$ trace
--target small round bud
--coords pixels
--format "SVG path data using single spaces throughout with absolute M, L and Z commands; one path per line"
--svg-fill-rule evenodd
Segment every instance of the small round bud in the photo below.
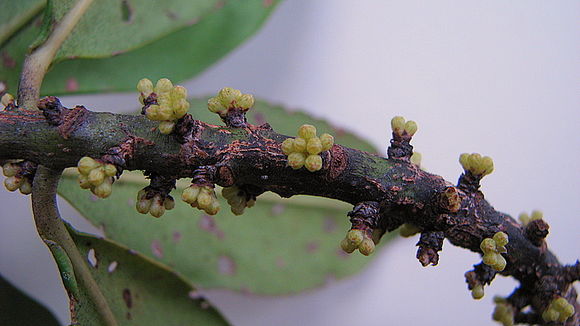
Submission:
M 32 185 L 25 177 L 19 188 L 19 190 L 22 194 L 27 195 L 32 193 Z
M 518 218 L 522 225 L 527 225 L 530 221 L 530 216 L 526 213 L 523 213 L 519 214 Z
M 400 116 L 396 116 L 392 118 L 391 123 L 392 131 L 397 134 L 402 134 L 403 131 L 405 126 L 405 121 L 404 117 Z
M 150 208 L 152 204 L 152 200 L 150 199 L 148 199 L 142 198 L 138 200 L 136 204 L 136 209 L 139 213 L 144 214 L 150 213 L 149 212 Z
M 309 155 L 305 160 L 304 165 L 308 171 L 313 172 L 319 171 L 322 167 L 322 159 L 320 155 Z
M 323 133 L 320 137 L 320 139 L 322 146 L 322 151 L 330 150 L 334 145 L 334 137 L 331 135 L 327 133 Z
M 558 320 L 559 318 L 560 313 L 557 311 L 553 309 L 546 309 L 542 314 L 542 318 L 547 322 L 552 322 Z
M 92 189 L 91 190 L 97 197 L 102 198 L 107 198 L 112 192 L 112 182 L 111 178 L 109 178 L 105 180 L 100 184 L 96 186 Z
M 494 170 L 494 166 L 493 161 L 490 157 L 486 156 L 482 158 L 481 165 L 481 174 L 483 175 L 487 175 L 491 174 Z
M 14 176 L 10 177 L 9 177 L 4 180 L 4 184 L 7 190 L 12 191 L 16 191 L 21 186 L 23 178 Z
M 145 198 L 147 194 L 147 192 L 145 188 L 144 188 L 140 190 L 137 195 L 137 199 L 139 200 Z
M 317 137 L 313 137 L 307 140 L 307 150 L 310 155 L 315 155 L 319 154 L 322 150 L 322 145 L 320 139 Z
M 295 152 L 288 155 L 288 164 L 291 168 L 295 169 L 299 169 L 303 167 L 306 159 L 304 154 L 299 152 Z
M 501 255 L 500 254 L 496 254 L 497 258 L 496 262 L 492 267 L 497 271 L 503 271 L 505 268 L 507 264 L 507 262 L 505 258 Z
M 162 134 L 170 134 L 173 132 L 175 124 L 173 121 L 163 121 L 159 124 L 158 129 Z
M 174 199 L 169 196 L 168 197 L 167 196 L 163 202 L 163 205 L 166 210 L 171 210 L 175 207 L 175 203 Z
M 496 247 L 496 243 L 493 239 L 489 238 L 486 238 L 481 242 L 480 247 L 481 251 L 487 254 L 488 253 L 495 252 L 497 251 Z
M 295 138 L 293 143 L 294 145 L 294 151 L 297 152 L 305 152 L 306 150 L 306 146 L 307 144 L 306 139 L 298 137 L 296 138 Z
M 560 320 L 559 321 L 563 322 L 564 321 L 571 317 L 575 312 L 575 309 L 573 305 L 568 303 L 567 305 L 560 310 Z M 561 320 L 563 317 L 564 319 L 565 320 Z
M 183 117 L 187 112 L 190 106 L 189 102 L 187 100 L 183 99 L 181 100 L 180 100 L 174 105 L 173 110 L 173 114 L 175 119 L 179 119 Z
M 158 80 L 155 86 L 155 91 L 158 95 L 163 93 L 167 93 L 171 91 L 173 89 L 173 85 L 171 81 L 170 80 L 166 78 L 163 78 Z
M 359 246 L 359 252 L 364 255 L 367 256 L 368 256 L 373 253 L 375 249 L 375 245 L 372 239 L 365 237 L 361 244 Z
M 92 170 L 89 172 L 87 180 L 94 186 L 97 186 L 103 183 L 105 176 L 104 172 L 102 168 L 96 168 Z
M 484 297 L 484 289 L 483 285 L 479 284 L 478 284 L 472 289 L 471 294 L 473 298 L 474 299 L 478 300 Z
M 255 199 L 251 199 L 246 202 L 246 207 L 250 208 L 254 206 L 256 201 Z
M 543 218 L 543 214 L 542 212 L 538 210 L 533 210 L 531 214 L 530 221 L 539 220 Z
M 410 223 L 405 223 L 400 227 L 399 232 L 402 237 L 410 237 L 420 232 L 420 229 L 414 225 Z
M 213 97 L 208 100 L 208 108 L 210 112 L 216 113 L 225 109 L 220 100 L 215 97 Z
M 157 218 L 161 217 L 165 212 L 165 208 L 158 194 L 153 198 L 149 211 L 149 213 L 153 216 Z
M 14 97 L 10 94 L 9 93 L 5 93 L 1 98 L 0 100 L 1 104 L 5 107 L 9 105 L 10 103 L 14 101 Z
M 363 241 L 364 239 L 364 234 L 362 230 L 356 229 L 351 229 L 347 234 L 346 238 L 354 245 L 358 247 Z
M 413 136 L 416 132 L 418 128 L 416 122 L 410 120 L 406 122 L 404 127 L 404 131 L 411 136 Z
M 151 105 L 146 109 L 145 114 L 146 116 L 149 120 L 158 121 L 160 116 L 160 106 L 158 105 Z
M 237 99 L 237 103 L 238 107 L 243 108 L 241 109 L 247 110 L 254 106 L 255 101 L 253 96 L 250 94 L 243 94 Z
M 211 195 L 208 193 L 204 191 L 201 191 L 197 197 L 197 202 L 200 208 L 204 209 L 205 208 L 211 207 L 212 199 Z
M 557 311 L 561 311 L 569 304 L 567 300 L 565 298 L 561 297 L 557 298 L 558 299 L 553 300 L 551 304 L 552 304 L 553 308 L 557 310 Z
M 357 246 L 356 246 L 346 238 L 345 238 L 341 241 L 340 245 L 343 251 L 350 254 L 350 253 L 355 252 L 353 251 L 357 249 Z
M 494 252 L 490 252 L 483 255 L 483 263 L 489 266 L 495 266 L 498 262 L 498 256 L 500 256 L 500 255 Z
M 307 124 L 303 124 L 298 130 L 298 136 L 307 140 L 316 136 L 317 131 L 315 126 Z
M 200 192 L 200 188 L 195 186 L 191 186 L 187 188 L 182 192 L 182 200 L 190 204 L 196 202 L 198 196 Z
M 171 89 L 171 98 L 177 100 L 183 99 L 187 98 L 187 89 L 179 84 Z
M 78 182 L 81 188 L 83 189 L 87 189 L 91 188 L 92 185 L 91 184 L 88 180 L 87 176 L 83 175 L 79 175 L 78 180 Z
M 497 246 L 503 246 L 507 245 L 509 241 L 508 236 L 506 233 L 502 232 L 496 232 L 498 233 L 494 234 L 493 239 L 495 242 Z
M 287 138 L 282 142 L 281 147 L 282 152 L 286 155 L 290 155 L 293 151 L 294 153 L 294 139 L 290 138 Z
M 232 102 L 237 100 L 241 95 L 241 91 L 232 88 L 226 87 L 220 90 L 218 94 L 218 98 L 224 107 L 228 108 L 231 106 Z
M 164 121 L 173 120 L 173 109 L 168 106 L 162 105 L 164 106 L 160 106 L 158 110 L 157 120 L 160 121 Z
M 146 96 L 153 92 L 153 86 L 152 81 L 146 78 L 144 78 L 140 80 L 137 85 L 137 89 L 138 91 Z
M 90 157 L 85 156 L 80 159 L 77 165 L 77 168 L 80 174 L 84 175 L 88 175 L 91 171 L 92 170 L 100 166 L 101 164 L 95 160 Z
M 214 215 L 218 213 L 220 209 L 220 205 L 218 201 L 214 199 L 211 203 L 210 207 L 206 207 L 205 210 L 205 212 L 209 215 Z
M 460 155 L 459 161 L 463 169 L 466 171 L 470 170 L 470 159 L 469 161 L 470 154 L 466 153 L 464 153 Z
M 245 205 L 232 205 L 231 208 L 231 212 L 235 215 L 242 215 L 245 209 Z
M 112 164 L 105 164 L 103 167 L 105 175 L 111 177 L 116 175 L 117 173 L 117 168 Z
M 3 168 L 3 172 L 4 176 L 9 177 L 15 176 L 21 169 L 19 165 L 18 164 L 10 163 L 5 163 L 2 168 Z

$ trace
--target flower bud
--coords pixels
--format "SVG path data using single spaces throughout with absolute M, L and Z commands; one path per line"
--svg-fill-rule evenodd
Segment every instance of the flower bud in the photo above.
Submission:
M 313 172 L 320 170 L 322 167 L 322 160 L 321 156 L 317 155 L 309 155 L 305 160 L 304 165 L 308 171 Z
M 290 155 L 293 151 L 294 153 L 294 139 L 290 138 L 287 138 L 282 142 L 281 147 L 282 152 L 286 155 Z
M 77 165 L 77 168 L 80 174 L 84 175 L 88 175 L 91 171 L 92 170 L 100 166 L 101 164 L 95 160 L 90 157 L 85 156 L 80 159 Z
M 298 130 L 298 136 L 306 140 L 310 139 L 317 136 L 316 135 L 317 131 L 315 126 L 307 124 L 303 124 Z
M 307 143 L 307 147 L 306 147 L 309 154 L 313 155 L 317 155 L 318 154 L 322 151 L 322 145 L 320 139 L 317 137 L 313 137 L 309 139 L 308 139 Z
M 211 112 L 216 113 L 225 109 L 220 100 L 215 97 L 213 97 L 208 100 L 208 108 Z
M 117 173 L 117 168 L 112 164 L 105 164 L 103 167 L 105 175 L 109 177 L 115 176 Z
M 149 211 L 152 204 L 152 200 L 150 199 L 149 199 L 142 198 L 138 200 L 136 204 L 136 209 L 139 213 L 143 214 L 147 214 Z
M 172 82 L 168 79 L 167 78 L 163 78 L 158 80 L 155 87 L 155 91 L 158 95 L 162 93 L 166 93 L 171 91 L 173 87 L 173 86 Z
M 496 232 L 498 233 L 494 234 L 493 239 L 495 242 L 497 246 L 506 246 L 509 241 L 508 236 L 506 233 L 502 232 Z
M 346 238 L 354 245 L 358 247 L 362 242 L 364 239 L 364 234 L 362 230 L 358 229 L 351 229 L 347 234 Z
M 247 110 L 254 106 L 255 101 L 253 96 L 250 94 L 243 94 L 238 98 L 237 103 L 238 107 Z
M 3 172 L 4 176 L 9 177 L 15 176 L 21 169 L 19 165 L 18 164 L 10 163 L 5 163 L 2 168 L 3 168 Z
M 14 97 L 10 94 L 9 93 L 5 93 L 1 98 L 0 100 L 1 104 L 5 107 L 9 105 L 10 103 L 14 101 Z
M 152 81 L 146 78 L 144 78 L 140 80 L 137 85 L 137 89 L 138 91 L 146 96 L 153 92 L 153 86 Z
M 418 127 L 415 121 L 411 121 L 411 120 L 406 122 L 404 128 L 405 132 L 411 136 L 413 136 L 416 132 L 418 128 Z
M 169 195 L 168 198 L 167 196 L 163 202 L 163 205 L 166 210 L 172 210 L 175 206 L 175 201 Z
M 158 194 L 152 200 L 151 207 L 150 205 L 149 213 L 153 216 L 157 218 L 161 217 L 165 212 L 165 208 Z
M 472 289 L 471 294 L 473 298 L 474 299 L 478 300 L 484 297 L 484 290 L 483 285 L 479 284 L 478 284 Z
M 232 88 L 226 87 L 220 90 L 218 94 L 218 98 L 224 107 L 228 108 L 231 106 L 232 102 L 237 100 L 241 95 L 241 91 Z
M 4 184 L 7 190 L 12 191 L 16 191 L 21 186 L 23 178 L 14 176 L 10 177 L 9 177 L 4 180 Z
M 97 197 L 101 198 L 105 198 L 109 196 L 112 192 L 112 182 L 111 178 L 107 178 L 100 184 L 96 186 L 92 189 L 91 190 Z
M 322 151 L 326 151 L 331 149 L 333 147 L 334 143 L 334 137 L 331 135 L 327 133 L 323 133 L 320 137 L 320 139 L 322 147 Z
M 405 119 L 401 116 L 396 116 L 392 118 L 391 123 L 392 131 L 397 134 L 402 134 L 403 131 L 405 127 Z
M 91 170 L 87 178 L 91 185 L 96 186 L 100 185 L 103 181 L 105 177 L 105 176 L 104 172 L 102 168 L 96 168 L 92 170 Z
M 304 154 L 300 152 L 295 152 L 288 155 L 288 165 L 294 169 L 299 169 L 304 166 L 305 160 L 306 159 Z
M 22 178 L 24 179 L 21 184 L 19 188 L 19 190 L 22 194 L 27 195 L 32 193 L 32 185 L 26 178 Z
M 367 256 L 373 253 L 375 249 L 375 245 L 372 239 L 365 237 L 361 244 L 359 246 L 359 252 L 364 255 Z
M 183 190 L 182 195 L 182 200 L 190 204 L 191 204 L 197 201 L 197 198 L 200 192 L 200 188 L 195 186 L 191 186 Z

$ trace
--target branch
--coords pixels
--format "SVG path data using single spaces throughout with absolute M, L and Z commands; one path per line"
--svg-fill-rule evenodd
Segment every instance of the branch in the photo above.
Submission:
M 479 188 L 480 179 L 491 171 L 488 158 L 475 155 L 461 156 L 465 170 L 456 186 L 436 175 L 424 171 L 410 161 L 412 150 L 410 142 L 417 127 L 412 124 L 399 128 L 399 121 L 393 124 L 393 138 L 386 158 L 338 145 L 320 153 L 322 165 L 318 171 L 289 167 L 289 157 L 282 151 L 282 143 L 289 137 L 276 133 L 267 123 L 259 126 L 248 124 L 240 111 L 216 110 L 228 126 L 211 125 L 195 120 L 188 113 L 172 123 L 169 136 L 160 134 L 153 122 L 139 116 L 91 112 L 80 106 L 70 110 L 62 107 L 56 98 L 50 97 L 40 102 L 44 113 L 21 109 L 0 112 L 0 159 L 24 159 L 56 169 L 76 166 L 81 157 L 89 156 L 114 165 L 119 169 L 143 170 L 152 177 L 152 186 L 158 195 L 168 192 L 153 184 L 171 184 L 168 180 L 193 177 L 195 184 L 212 187 L 216 184 L 225 187 L 235 187 L 250 201 L 266 190 L 285 197 L 302 194 L 332 198 L 355 205 L 350 215 L 353 226 L 345 246 L 350 252 L 355 242 L 361 252 L 368 254 L 373 251 L 366 238 L 377 242 L 384 232 L 394 230 L 403 224 L 410 225 L 422 233 L 417 256 L 423 265 L 437 263 L 442 240 L 446 237 L 452 244 L 482 254 L 484 263 L 466 274 L 469 288 L 474 290 L 474 297 L 483 297 L 483 286 L 490 283 L 496 274 L 514 277 L 520 284 L 517 293 L 498 303 L 499 312 L 507 312 L 512 321 L 550 323 L 540 317 L 545 311 L 559 315 L 557 300 L 561 298 L 575 310 L 564 325 L 577 325 L 580 320 L 580 309 L 573 283 L 578 280 L 578 266 L 562 266 L 547 248 L 544 238 L 547 233 L 547 223 L 536 219 L 523 226 L 506 214 L 496 211 L 485 199 Z M 148 114 L 147 105 L 153 105 L 154 95 L 145 98 L 144 112 Z M 142 198 L 153 198 L 144 194 Z
M 64 249 L 72 264 L 76 278 L 86 288 L 88 296 L 91 298 L 96 309 L 105 325 L 110 326 L 115 326 L 117 323 L 107 302 L 91 273 L 84 259 L 78 250 L 73 240 L 67 230 L 62 220 L 58 211 L 56 199 L 56 193 L 57 187 L 61 174 L 61 170 L 52 170 L 43 166 L 39 166 L 34 179 L 32 198 L 32 207 L 35 221 L 39 234 L 47 246 L 52 250 L 55 243 Z

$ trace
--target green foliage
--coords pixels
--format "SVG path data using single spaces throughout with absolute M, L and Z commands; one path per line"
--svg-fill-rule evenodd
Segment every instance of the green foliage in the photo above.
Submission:
M 89 267 L 92 275 L 97 282 L 111 309 L 119 325 L 229 325 L 216 310 L 210 307 L 208 302 L 195 296 L 195 292 L 191 284 L 177 275 L 168 268 L 112 241 L 81 233 L 69 227 L 69 231 L 79 250 L 92 263 Z M 52 244 L 51 249 L 55 254 L 55 258 L 68 291 L 74 296 L 72 318 L 81 326 L 101 325 L 96 311 L 82 285 L 70 277 L 74 274 L 71 264 L 58 252 L 63 253 L 61 248 Z M 47 325 L 43 322 L 33 325 Z
M 33 325 L 58 326 L 59 324 L 55 317 L 46 308 L 12 285 L 0 275 L 0 325 Z
M 163 263 L 172 267 L 191 282 L 207 288 L 226 288 L 268 294 L 279 294 L 292 293 L 324 284 L 329 277 L 343 277 L 360 271 L 369 261 L 368 257 L 344 255 L 339 245 L 344 233 L 351 227 L 346 216 L 349 206 L 332 200 L 303 197 L 282 200 L 272 193 L 259 196 L 254 207 L 246 209 L 243 216 L 236 217 L 227 209 L 223 209 L 215 216 L 211 217 L 179 200 L 174 209 L 166 213 L 160 220 L 139 214 L 135 209 L 136 194 L 144 184 L 131 178 L 122 178 L 114 184 L 114 191 L 110 198 L 102 201 L 85 192 L 78 191 L 78 185 L 73 178 L 64 178 L 58 192 L 95 225 L 104 229 L 106 236 Z M 265 119 L 282 132 L 294 133 L 296 128 L 295 121 L 316 123 L 318 130 L 337 133 L 336 142 L 346 145 L 374 151 L 371 145 L 344 131 L 337 132 L 327 123 L 313 119 L 302 113 L 290 113 L 279 107 L 270 106 L 260 100 L 248 114 L 252 124 Z M 204 108 L 207 100 L 192 100 L 193 113 L 196 118 L 218 123 L 218 117 Z M 181 192 L 188 184 L 180 182 L 174 196 L 179 197 Z M 222 208 L 228 208 L 223 198 L 219 195 Z
M 89 52 L 95 42 L 85 34 L 78 36 L 78 43 L 65 43 L 71 45 L 76 44 L 77 48 L 60 52 L 59 57 L 76 55 L 90 57 L 115 55 L 104 59 L 82 59 L 66 60 L 56 63 L 51 69 L 44 80 L 41 93 L 53 95 L 72 93 L 127 91 L 133 90 L 136 81 L 145 76 L 151 79 L 166 77 L 178 82 L 189 78 L 201 72 L 236 47 L 243 41 L 256 32 L 276 6 L 274 5 L 265 6 L 263 0 L 246 0 L 242 1 L 227 1 L 222 7 L 199 11 L 197 15 L 192 15 L 192 9 L 176 10 L 181 18 L 171 26 L 152 34 L 146 34 L 149 39 L 135 42 L 131 36 L 126 39 L 114 37 L 115 43 L 105 42 L 106 46 L 98 47 L 100 52 Z M 16 35 L 0 49 L 11 64 L 0 65 L 0 81 L 5 82 L 11 91 L 15 91 L 24 56 L 30 44 L 35 40 L 41 29 L 37 21 L 30 24 Z M 140 24 L 141 28 L 149 29 L 157 21 L 138 22 L 136 15 L 134 24 Z M 156 6 L 167 7 L 167 1 L 149 1 L 145 3 L 152 3 Z M 105 33 L 95 28 L 93 32 L 99 32 L 101 38 L 116 33 Z M 120 11 L 122 1 L 115 1 L 114 9 Z M 129 1 L 134 7 L 142 2 Z M 191 16 L 190 20 L 180 21 L 187 15 Z M 119 19 L 119 11 L 111 19 Z M 124 51 L 138 48 L 130 52 L 119 54 Z M 83 46 L 82 40 L 90 43 Z M 128 24 L 121 22 L 120 28 Z M 162 14 L 164 20 L 167 20 L 167 15 Z M 145 44 L 158 38 L 154 43 Z M 111 0 L 101 2 L 108 4 Z M 140 39 L 146 37 L 141 34 Z M 175 30 L 178 26 L 183 28 Z M 101 1 L 95 1 L 94 5 Z M 91 7 L 89 11 L 95 10 Z

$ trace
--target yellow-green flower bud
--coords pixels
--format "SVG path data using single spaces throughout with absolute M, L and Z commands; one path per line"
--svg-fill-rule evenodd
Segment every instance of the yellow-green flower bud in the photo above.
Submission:
M 288 164 L 291 168 L 295 169 L 299 169 L 304 166 L 305 161 L 306 159 L 304 154 L 300 152 L 295 152 L 288 155 Z
M 543 218 L 543 214 L 542 212 L 538 210 L 533 210 L 531 214 L 530 221 L 539 220 Z
M 11 176 L 13 177 L 9 177 L 4 180 L 4 184 L 7 190 L 12 191 L 16 191 L 20 187 L 23 179 L 15 176 Z
M 479 284 L 477 284 L 471 291 L 472 298 L 478 300 L 484 297 L 484 289 L 483 285 Z
M 497 258 L 496 263 L 493 265 L 491 266 L 497 271 L 503 271 L 505 268 L 507 264 L 507 262 L 505 258 L 501 255 L 500 254 L 496 254 Z
M 101 164 L 95 160 L 90 157 L 85 156 L 80 159 L 77 165 L 77 168 L 80 174 L 84 175 L 88 175 L 91 171 L 92 170 L 100 166 Z
M 323 133 L 320 137 L 320 139 L 322 146 L 322 151 L 326 151 L 331 149 L 333 147 L 334 143 L 334 137 L 331 135 L 327 133 Z
M 306 140 L 317 136 L 316 135 L 317 131 L 315 126 L 307 124 L 303 124 L 298 130 L 298 136 Z
M 294 153 L 294 139 L 290 138 L 287 138 L 282 142 L 281 147 L 282 152 L 286 155 L 290 155 L 293 151 Z
M 149 105 L 151 106 L 147 107 L 145 114 L 148 119 L 151 120 L 156 121 L 160 120 L 159 115 L 160 117 L 160 106 L 158 105 Z
M 355 245 L 346 238 L 345 238 L 341 241 L 340 245 L 343 251 L 350 254 L 351 253 L 359 247 Z
M 23 178 L 23 180 L 19 188 L 19 190 L 22 194 L 27 195 L 32 193 L 32 184 L 25 178 Z
M 557 311 L 561 311 L 568 305 L 569 305 L 568 301 L 564 298 L 563 297 L 559 297 L 559 298 L 553 300 L 551 304 L 552 304 L 553 308 L 557 310 Z
M 164 201 L 163 200 L 163 205 L 166 210 L 172 210 L 175 206 L 175 201 L 170 197 L 166 197 Z
M 403 131 L 405 127 L 405 119 L 401 116 L 396 116 L 392 118 L 391 123 L 392 131 L 397 134 L 402 134 Z
M 481 168 L 480 167 L 482 176 L 483 175 L 487 175 L 492 173 L 494 169 L 494 166 L 493 161 L 490 157 L 486 156 L 484 158 L 483 156 L 481 163 L 480 162 Z
M 238 107 L 243 108 L 241 109 L 247 110 L 254 106 L 255 101 L 253 96 L 250 94 L 243 94 L 238 98 L 237 103 Z
M 489 238 L 485 238 L 481 243 L 480 246 L 480 248 L 484 253 L 497 252 L 496 243 L 493 239 Z
M 2 168 L 3 168 L 3 172 L 4 176 L 9 177 L 15 176 L 20 170 L 20 168 L 17 164 L 9 163 L 5 163 Z
M 208 100 L 208 108 L 211 112 L 216 113 L 217 113 L 225 109 L 225 107 L 224 107 L 219 99 L 215 97 L 213 97 Z
M 507 245 L 509 241 L 508 236 L 506 233 L 502 232 L 496 232 L 498 233 L 494 234 L 493 239 L 495 242 L 497 246 L 503 246 Z
M 466 153 L 464 153 L 460 155 L 459 161 L 463 169 L 466 171 L 470 170 L 470 159 L 469 161 L 470 154 Z
M 298 138 L 295 138 L 293 143 L 295 152 L 306 152 L 306 146 L 307 144 L 306 139 L 300 137 L 296 137 Z
M 308 171 L 312 172 L 319 171 L 322 167 L 322 159 L 320 155 L 309 155 L 305 160 L 304 165 Z
M 171 81 L 170 80 L 166 78 L 163 78 L 158 80 L 155 86 L 155 91 L 158 95 L 163 93 L 167 93 L 171 91 L 173 89 L 173 85 Z
M 96 168 L 92 170 L 91 170 L 89 174 L 88 175 L 88 181 L 92 184 L 90 185 L 96 186 L 100 185 L 103 181 L 105 177 L 105 176 L 104 172 L 102 168 Z
M 483 263 L 489 266 L 495 266 L 498 262 L 498 257 L 500 257 L 500 255 L 494 252 L 490 252 L 483 255 Z
M 103 167 L 105 175 L 111 177 L 116 175 L 117 173 L 117 168 L 112 164 L 105 164 Z
M 168 106 L 160 106 L 158 110 L 157 120 L 161 121 L 165 121 L 172 120 L 173 116 L 173 110 Z
M 220 90 L 218 94 L 218 98 L 224 107 L 228 108 L 231 106 L 232 102 L 237 100 L 241 95 L 241 91 L 232 88 L 226 87 Z
M 220 209 L 220 205 L 216 198 L 214 198 L 214 199 L 211 203 L 210 207 L 207 207 L 204 209 L 206 213 L 210 215 L 214 215 L 218 213 Z
M 173 121 L 163 121 L 159 124 L 158 128 L 161 134 L 170 134 L 173 132 L 175 124 Z
M 416 132 L 418 128 L 416 122 L 410 120 L 406 122 L 404 127 L 404 131 L 411 136 L 413 136 Z
M 531 221 L 530 216 L 526 213 L 524 212 L 519 214 L 518 218 L 521 224 L 525 226 L 526 225 Z
M 197 201 L 197 198 L 200 192 L 200 188 L 195 186 L 191 186 L 183 190 L 182 195 L 182 200 L 190 204 L 191 204 Z
M 351 229 L 347 234 L 346 238 L 354 245 L 358 247 L 363 241 L 364 239 L 364 234 L 362 230 L 356 229 Z
M 144 78 L 140 80 L 137 85 L 137 89 L 138 91 L 146 96 L 153 92 L 153 86 L 152 81 L 146 78 Z
M 177 100 L 183 99 L 187 98 L 187 89 L 179 84 L 171 89 L 171 98 Z
M 173 108 L 173 112 L 174 118 L 179 119 L 183 117 L 187 112 L 190 106 L 189 102 L 187 100 L 183 99 L 177 102 Z
M 211 206 L 212 198 L 210 194 L 208 192 L 204 191 L 200 191 L 199 195 L 197 197 L 197 202 L 200 208 L 204 209 L 209 207 Z
M 313 137 L 307 140 L 307 152 L 311 155 L 315 155 L 319 154 L 322 150 L 322 145 L 320 139 L 317 137 Z
M 112 182 L 111 178 L 106 178 L 103 182 L 91 189 L 91 190 L 97 197 L 102 198 L 107 198 L 112 192 Z
M 361 244 L 359 246 L 359 252 L 364 255 L 367 256 L 373 253 L 375 249 L 375 245 L 371 238 L 365 237 Z
M 542 318 L 547 322 L 553 322 L 558 320 L 560 316 L 560 313 L 557 311 L 553 309 L 546 309 L 542 314 Z
M 144 214 L 150 213 L 149 212 L 150 208 L 152 204 L 152 200 L 150 199 L 141 198 L 140 200 L 139 198 L 136 204 L 136 209 L 139 213 Z
M 0 100 L 1 104 L 5 107 L 9 105 L 10 103 L 14 101 L 14 97 L 11 94 L 7 93 L 3 95 Z
M 149 213 L 153 216 L 157 218 L 161 217 L 165 212 L 165 208 L 158 194 L 153 198 L 149 211 Z
M 88 189 L 92 187 L 91 183 L 88 181 L 88 177 L 85 175 L 80 174 L 78 178 L 78 182 L 81 188 L 84 189 Z

